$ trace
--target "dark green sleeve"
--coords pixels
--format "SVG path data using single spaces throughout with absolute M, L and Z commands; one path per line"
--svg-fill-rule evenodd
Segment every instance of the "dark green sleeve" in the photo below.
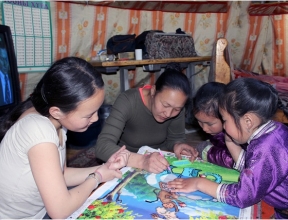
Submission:
M 185 143 L 185 109 L 183 109 L 178 116 L 173 119 L 170 120 L 172 120 L 167 132 L 167 138 L 165 142 L 166 143 L 161 144 L 160 148 L 164 150 L 173 151 L 174 145 L 177 143 Z
M 102 160 L 107 161 L 113 153 L 114 153 L 121 148 L 117 144 L 120 138 L 126 122 L 129 118 L 132 110 L 130 101 L 125 92 L 120 94 L 111 108 L 111 112 L 105 122 L 102 130 L 98 137 L 96 145 L 96 156 Z

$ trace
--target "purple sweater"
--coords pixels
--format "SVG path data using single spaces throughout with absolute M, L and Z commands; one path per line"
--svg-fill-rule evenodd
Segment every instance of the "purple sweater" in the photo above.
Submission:
M 225 143 L 225 134 L 224 132 L 220 132 L 219 134 L 213 135 L 208 134 L 209 140 L 201 142 L 201 143 L 196 146 L 197 151 L 199 152 L 199 156 L 204 160 L 217 165 L 229 168 L 233 168 L 234 162 L 232 157 Z
M 220 184 L 217 190 L 217 200 L 242 208 L 248 207 L 257 203 L 262 200 L 277 209 L 279 209 L 275 216 L 277 218 L 284 218 L 285 216 L 279 212 L 282 212 L 288 211 L 288 127 L 281 123 L 273 121 L 272 120 L 258 129 L 248 143 L 247 149 L 245 153 L 241 154 L 237 162 L 238 170 L 241 172 L 239 182 L 234 184 Z
M 225 143 L 225 133 L 222 132 L 220 133 L 210 137 L 209 139 L 212 146 L 207 152 L 207 161 L 211 163 L 219 165 L 224 167 L 233 168 L 234 161 Z

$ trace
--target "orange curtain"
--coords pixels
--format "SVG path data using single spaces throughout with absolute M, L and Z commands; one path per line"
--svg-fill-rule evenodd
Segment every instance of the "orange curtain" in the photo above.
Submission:
M 193 36 L 197 53 L 200 56 L 211 56 L 214 43 L 219 37 L 225 37 L 228 41 L 231 59 L 234 67 L 267 75 L 288 76 L 288 72 L 286 71 L 288 58 L 287 54 L 288 48 L 286 41 L 288 15 L 262 16 L 249 16 L 247 9 L 250 3 L 245 1 L 231 1 L 229 4 L 229 9 L 227 13 L 179 13 L 156 11 L 133 10 L 112 8 L 108 7 L 60 2 L 50 2 L 53 34 L 53 59 L 56 60 L 66 56 L 77 56 L 89 61 L 95 57 L 99 51 L 106 48 L 106 43 L 109 38 L 117 34 L 139 34 L 146 30 L 162 30 L 165 32 L 174 32 L 179 28 Z M 113 75 L 103 75 L 106 87 L 106 103 L 113 103 L 119 92 L 119 74 Z M 134 71 L 129 71 L 129 81 L 131 87 L 138 86 L 142 83 L 148 84 L 154 83 L 154 74 L 143 72 L 142 68 L 138 68 Z M 39 73 L 37 78 L 33 72 L 26 75 L 28 76 L 21 76 L 23 83 L 23 96 L 27 97 L 43 73 Z M 207 81 L 208 77 L 209 68 L 204 68 L 204 70 L 196 76 L 195 80 L 198 87 Z M 199 65 L 195 71 L 202 69 Z

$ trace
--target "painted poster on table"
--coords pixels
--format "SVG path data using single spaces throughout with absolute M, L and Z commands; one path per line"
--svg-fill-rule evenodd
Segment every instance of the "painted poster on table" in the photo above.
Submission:
M 165 157 L 169 163 L 171 169 L 165 171 L 159 174 L 154 174 L 141 170 L 126 167 L 122 169 L 123 179 L 115 179 L 104 184 L 96 190 L 87 200 L 84 205 L 71 215 L 68 219 L 86 219 L 90 218 L 107 219 L 252 219 L 252 207 L 243 209 L 219 202 L 214 198 L 199 191 L 188 193 L 172 193 L 167 187 L 167 182 L 177 178 L 201 177 L 209 179 L 218 183 L 231 183 L 238 182 L 239 172 L 235 170 L 221 167 L 201 160 L 190 162 L 186 157 L 179 161 L 172 152 L 163 152 Z M 148 154 L 156 150 L 145 146 L 140 149 L 138 153 L 144 154 Z

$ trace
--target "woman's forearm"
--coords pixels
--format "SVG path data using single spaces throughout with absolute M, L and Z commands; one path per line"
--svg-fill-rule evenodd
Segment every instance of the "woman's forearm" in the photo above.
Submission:
M 144 157 L 145 157 L 144 155 L 131 152 L 131 154 L 128 160 L 127 166 L 130 167 L 143 169 Z

